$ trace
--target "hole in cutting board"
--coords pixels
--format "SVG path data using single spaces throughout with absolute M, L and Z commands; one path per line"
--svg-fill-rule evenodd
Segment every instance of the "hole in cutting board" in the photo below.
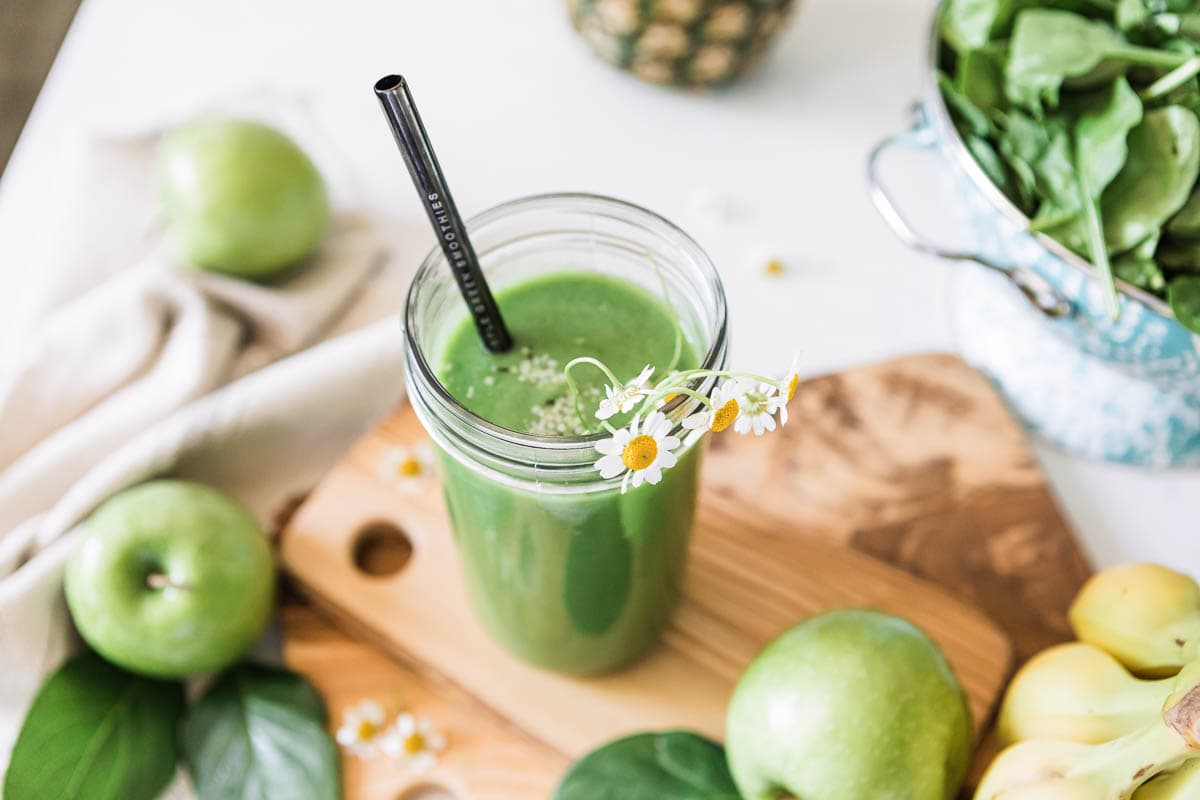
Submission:
M 409 537 L 398 527 L 392 523 L 384 521 L 374 521 L 361 528 L 355 536 L 352 548 L 353 561 L 358 570 L 373 577 L 383 577 L 394 575 L 407 565 L 413 554 L 413 546 Z
M 422 784 L 422 785 L 414 787 L 401 794 L 397 800 L 459 800 L 458 796 L 452 793 L 444 787 L 436 784 Z

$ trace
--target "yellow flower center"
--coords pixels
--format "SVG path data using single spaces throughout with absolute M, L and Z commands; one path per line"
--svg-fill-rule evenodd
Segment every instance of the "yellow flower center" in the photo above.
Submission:
M 422 471 L 422 466 L 419 460 L 410 456 L 402 460 L 397 466 L 397 470 L 398 474 L 404 477 L 416 477 L 420 475 Z
M 769 275 L 775 276 L 783 273 L 784 269 L 782 262 L 777 259 L 772 259 L 765 265 L 765 272 Z
M 721 432 L 725 430 L 733 423 L 737 416 L 739 411 L 739 405 L 736 399 L 731 398 L 724 403 L 720 408 L 716 409 L 713 414 L 710 426 L 710 430 L 714 432 Z
M 654 438 L 648 435 L 643 434 L 632 438 L 622 451 L 621 460 L 628 469 L 635 471 L 645 470 L 656 460 L 658 453 L 658 447 Z
M 361 741 L 366 741 L 372 739 L 378 734 L 379 730 L 378 726 L 369 720 L 363 720 L 359 722 L 356 731 L 356 737 Z
M 425 750 L 427 746 L 427 742 L 422 734 L 417 731 L 404 738 L 402 747 L 405 753 L 410 756 L 419 754 Z
M 787 386 L 787 399 L 789 403 L 794 397 L 798 387 L 799 381 L 799 375 L 794 373 L 790 377 Z

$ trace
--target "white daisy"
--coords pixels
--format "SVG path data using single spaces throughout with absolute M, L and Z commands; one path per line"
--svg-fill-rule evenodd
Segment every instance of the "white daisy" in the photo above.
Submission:
M 657 484 L 661 479 L 663 470 L 674 466 L 678 459 L 671 451 L 680 446 L 681 442 L 677 437 L 669 435 L 674 424 L 659 411 L 653 411 L 642 421 L 636 416 L 628 427 L 620 429 L 612 437 L 598 441 L 594 448 L 603 455 L 596 463 L 595 468 L 599 470 L 602 478 L 609 479 L 624 474 L 621 491 L 625 492 L 630 484 L 636 488 L 644 483 Z
M 383 748 L 388 755 L 405 761 L 410 772 L 415 775 L 423 774 L 436 766 L 438 755 L 446 746 L 445 737 L 436 729 L 431 721 L 425 718 L 418 718 L 410 713 L 404 713 L 399 716 L 387 735 Z
M 740 412 L 734 424 L 734 430 L 740 434 L 747 434 L 752 431 L 757 437 L 776 429 L 775 412 L 779 407 L 779 402 L 782 398 L 777 387 L 768 384 L 740 381 Z
M 779 412 L 780 427 L 786 425 L 788 418 L 788 405 L 795 396 L 800 380 L 798 368 L 799 359 L 796 355 L 783 379 L 783 387 L 777 391 L 773 402 Z
M 683 427 L 692 431 L 688 438 L 689 444 L 700 438 L 706 431 L 721 432 L 730 427 L 740 414 L 741 407 L 738 382 L 734 380 L 726 380 L 715 388 L 710 397 L 712 405 L 688 416 L 682 422 Z
M 648 381 L 654 370 L 653 366 L 647 365 L 638 376 L 631 381 L 618 387 L 606 385 L 605 390 L 607 397 L 601 401 L 595 415 L 597 419 L 605 420 L 619 413 L 626 413 L 633 410 L 641 399 L 649 393 Z
M 433 450 L 428 444 L 415 447 L 396 446 L 385 449 L 381 455 L 378 467 L 379 476 L 385 481 L 408 493 L 417 493 L 423 488 L 425 483 L 433 474 L 434 469 Z
M 369 700 L 364 700 L 344 712 L 341 724 L 337 730 L 335 737 L 337 742 L 353 755 L 361 759 L 372 758 L 380 753 L 386 740 L 385 733 L 386 714 L 379 704 Z

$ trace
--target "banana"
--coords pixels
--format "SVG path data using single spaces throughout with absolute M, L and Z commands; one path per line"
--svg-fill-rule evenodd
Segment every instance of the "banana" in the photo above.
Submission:
M 1194 759 L 1177 771 L 1158 776 L 1142 787 L 1133 796 L 1133 800 L 1195 800 L 1200 797 L 1200 759 Z
M 989 768 L 975 795 L 976 800 L 1129 800 L 1139 787 L 1161 773 L 1177 771 L 1191 759 L 1200 757 L 1200 661 L 1186 667 L 1176 678 L 1158 719 L 1129 735 L 1101 744 L 1086 744 L 1062 741 L 1028 740 L 1012 745 L 1001 753 Z
M 1092 577 L 1080 591 L 1069 612 L 1070 622 L 1078 638 L 1107 651 L 1135 673 L 1159 677 L 1173 674 L 1186 664 L 1200 657 L 1200 585 L 1190 577 L 1161 566 L 1150 564 L 1130 564 L 1107 569 Z
M 1061 740 L 1089 744 L 1110 741 L 1145 727 L 1160 718 L 1164 702 L 1174 689 L 1174 679 L 1150 681 L 1136 679 L 1115 659 L 1100 649 L 1086 643 L 1071 643 L 1050 648 L 1030 660 L 1015 676 L 1007 692 L 998 717 L 997 732 L 1002 745 L 1029 739 Z

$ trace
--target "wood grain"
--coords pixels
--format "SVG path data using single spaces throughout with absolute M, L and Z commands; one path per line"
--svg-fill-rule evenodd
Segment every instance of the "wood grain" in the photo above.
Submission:
M 377 464 L 385 447 L 424 437 L 413 417 L 403 411 L 356 447 L 299 511 L 283 538 L 284 563 L 319 609 L 411 667 L 417 680 L 448 679 L 461 689 L 459 700 L 510 725 L 505 734 L 540 743 L 548 772 L 611 736 L 632 730 L 681 726 L 719 736 L 727 694 L 741 669 L 763 643 L 801 617 L 832 606 L 873 606 L 903 614 L 935 634 L 971 695 L 976 721 L 984 725 L 1009 668 L 1010 644 L 978 612 L 950 595 L 987 609 L 1012 634 L 1023 655 L 1065 637 L 1065 607 L 1089 568 L 1056 509 L 1020 431 L 985 380 L 955 357 L 915 356 L 802 383 L 783 434 L 771 438 L 713 437 L 683 606 L 662 647 L 633 668 L 609 677 L 581 682 L 534 670 L 507 656 L 485 636 L 469 611 L 436 485 L 416 495 L 401 494 L 377 480 Z M 396 577 L 368 577 L 353 567 L 354 532 L 378 520 L 395 520 L 413 543 L 413 558 Z M 883 559 L 944 586 L 944 591 L 888 566 Z
M 708 499 L 733 506 L 752 501 L 761 516 L 784 520 L 812 535 L 868 553 L 940 585 L 979 608 L 1007 631 L 1021 660 L 1071 636 L 1065 610 L 1092 570 L 1058 508 L 1021 430 L 985 377 L 954 356 L 929 353 L 805 381 L 790 407 L 792 420 L 780 435 L 760 442 L 771 452 L 749 462 L 731 440 L 714 439 L 705 472 Z
M 568 758 L 537 742 L 446 680 L 401 664 L 372 647 L 347 635 L 308 607 L 293 603 L 284 606 L 281 614 L 285 638 L 284 657 L 289 666 L 308 677 L 326 700 L 334 729 L 345 710 L 368 698 L 380 703 L 392 713 L 406 709 L 436 721 L 439 730 L 447 737 L 447 747 L 437 766 L 431 772 L 413 777 L 404 767 L 387 758 L 359 759 L 347 754 L 342 761 L 346 798 L 409 800 L 422 788 L 442 788 L 452 797 L 480 800 L 545 800 L 568 765 Z

